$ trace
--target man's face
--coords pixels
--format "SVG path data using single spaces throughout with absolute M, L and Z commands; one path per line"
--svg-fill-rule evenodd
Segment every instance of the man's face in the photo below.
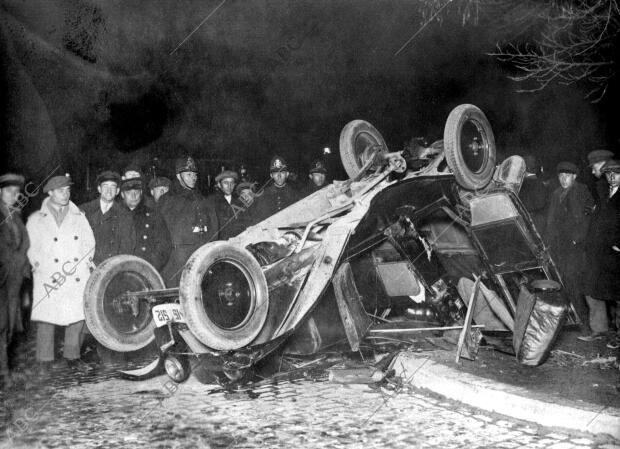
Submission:
M 189 171 L 185 171 L 178 174 L 177 173 L 177 177 L 181 185 L 189 189 L 194 189 L 196 185 L 198 177 L 198 173 Z
M 113 181 L 103 181 L 98 187 L 98 191 L 102 200 L 105 202 L 112 202 L 119 192 L 119 189 L 117 183 Z
M 169 187 L 165 186 L 159 186 L 150 190 L 151 194 L 156 202 L 160 199 L 161 195 L 162 196 L 169 191 Z
M 607 162 L 605 161 L 601 161 L 593 164 L 592 165 L 592 174 L 597 178 L 601 178 L 602 174 L 600 170 L 601 170 L 602 166 Z
M 17 202 L 17 198 L 20 191 L 20 187 L 12 185 L 11 186 L 7 186 L 0 189 L 1 195 L 0 193 L 0 198 L 3 204 L 7 206 L 13 206 Z
M 289 176 L 289 172 L 285 170 L 284 171 L 272 172 L 270 175 L 274 182 L 276 186 L 281 187 L 285 185 L 288 177 Z
M 606 172 L 605 175 L 606 178 L 608 183 L 609 183 L 610 187 L 618 187 L 620 184 L 620 173 L 612 172 Z
M 559 173 L 558 176 L 559 182 L 562 187 L 562 188 L 566 189 L 570 187 L 574 184 L 577 175 L 572 173 Z
M 234 190 L 236 184 L 234 179 L 232 178 L 224 178 L 226 179 L 223 179 L 219 182 L 219 186 L 222 192 L 226 195 L 231 195 Z
M 320 187 L 324 185 L 326 179 L 326 175 L 322 173 L 315 173 L 317 172 L 309 174 L 309 178 L 311 179 L 315 186 Z
M 141 200 L 142 196 L 142 189 L 132 189 L 121 192 L 121 195 L 127 207 L 132 210 L 137 207 Z
M 58 206 L 65 206 L 69 203 L 70 197 L 70 186 L 60 188 L 51 190 L 48 193 L 51 202 Z

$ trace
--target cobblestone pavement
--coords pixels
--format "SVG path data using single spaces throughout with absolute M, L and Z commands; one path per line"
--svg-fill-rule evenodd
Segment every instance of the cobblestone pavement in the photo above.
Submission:
M 5 398 L 2 409 L 5 425 L 0 446 L 6 447 L 163 448 L 206 447 L 211 448 L 285 448 L 295 447 L 328 448 L 405 448 L 418 447 L 441 448 L 515 448 L 519 447 L 564 449 L 594 447 L 603 449 L 620 448 L 619 443 L 602 436 L 568 434 L 490 415 L 407 389 L 372 389 L 366 385 L 341 385 L 321 379 L 306 379 L 259 386 L 249 390 L 223 391 L 213 386 L 202 385 L 192 378 L 177 387 L 164 376 L 141 382 L 127 381 L 106 375 L 84 380 L 72 376 L 57 384 L 49 383 L 25 394 L 12 393 L 13 400 Z

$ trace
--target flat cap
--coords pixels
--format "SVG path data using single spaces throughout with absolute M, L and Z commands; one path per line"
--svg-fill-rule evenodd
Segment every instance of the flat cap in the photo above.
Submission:
M 114 182 L 118 185 L 120 185 L 121 180 L 121 176 L 116 172 L 108 170 L 106 170 L 99 174 L 96 179 L 96 185 L 99 186 L 103 183 L 109 181 Z
M 237 172 L 230 170 L 224 170 L 215 177 L 215 182 L 218 183 L 222 180 L 224 179 L 231 178 L 235 180 L 236 181 L 238 181 L 239 176 L 238 176 Z
M 47 181 L 43 187 L 43 192 L 46 193 L 52 190 L 61 188 L 73 185 L 73 183 L 69 174 L 65 174 L 64 176 L 55 176 L 51 178 Z
M 12 173 L 7 173 L 0 176 L 0 188 L 11 186 L 18 186 L 23 187 L 25 180 L 24 176 L 18 174 Z
M 135 164 L 129 164 L 123 171 L 122 180 L 130 179 L 135 178 L 142 178 L 142 174 L 141 170 L 139 166 Z
M 277 155 L 271 159 L 270 166 L 270 173 L 284 171 L 288 171 L 288 167 L 286 161 L 281 157 Z
M 603 173 L 612 172 L 616 173 L 620 173 L 620 160 L 610 159 L 602 166 L 601 171 Z
M 310 174 L 315 173 L 321 173 L 325 174 L 327 173 L 327 169 L 323 161 L 319 159 L 316 159 L 311 165 L 311 167 L 309 172 Z
M 590 166 L 596 163 L 612 159 L 614 155 L 611 151 L 603 149 L 597 149 L 588 153 L 587 158 Z
M 141 190 L 143 187 L 143 181 L 141 177 L 136 177 L 138 178 L 131 178 L 123 180 L 120 187 L 122 191 L 134 190 L 135 189 Z
M 558 173 L 567 173 L 578 174 L 579 172 L 579 168 L 573 163 L 565 161 L 563 161 L 557 164 L 556 171 Z
M 198 173 L 198 169 L 195 160 L 190 156 L 183 156 L 185 157 L 178 158 L 175 163 L 175 170 L 177 174 L 187 171 Z
M 170 188 L 171 184 L 171 180 L 165 177 L 156 177 L 149 182 L 149 189 L 153 189 L 157 187 L 166 187 Z

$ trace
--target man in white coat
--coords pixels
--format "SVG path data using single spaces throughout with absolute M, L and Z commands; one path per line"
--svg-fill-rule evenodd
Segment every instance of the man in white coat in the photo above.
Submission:
M 40 210 L 30 216 L 26 226 L 31 243 L 27 254 L 33 269 L 33 300 L 31 320 L 37 323 L 36 356 L 43 373 L 48 370 L 54 359 L 54 336 L 55 326 L 65 326 L 63 358 L 71 368 L 82 370 L 88 367 L 80 360 L 80 337 L 84 323 L 83 298 L 85 285 L 90 274 L 95 247 L 94 235 L 84 214 L 70 199 L 71 179 L 69 175 L 52 177 L 42 189 L 48 196 L 43 202 Z

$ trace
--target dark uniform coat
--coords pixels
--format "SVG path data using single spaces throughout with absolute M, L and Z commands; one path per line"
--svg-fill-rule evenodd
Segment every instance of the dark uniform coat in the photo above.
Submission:
M 219 227 L 217 239 L 222 240 L 226 240 L 237 235 L 245 230 L 249 223 L 246 219 L 246 208 L 239 198 L 234 193 L 231 197 L 231 203 L 228 202 L 223 193 L 218 192 L 208 197 L 209 206 L 215 211 Z
M 562 276 L 566 289 L 567 294 L 577 313 L 583 321 L 587 322 L 587 308 L 582 296 L 583 290 L 583 277 L 585 266 L 585 241 L 587 236 L 590 220 L 587 210 L 595 203 L 587 187 L 579 182 L 576 182 L 566 191 L 560 186 L 551 194 L 546 224 L 545 241 L 549 247 L 554 260 Z
M 599 191 L 600 201 L 593 215 L 587 241 L 587 265 L 590 275 L 586 277 L 586 294 L 598 299 L 620 301 L 620 254 L 612 249 L 614 245 L 620 247 L 620 194 L 618 190 L 610 199 L 608 189 L 607 192 Z
M 281 187 L 271 184 L 265 188 L 262 194 L 256 197 L 253 205 L 252 205 L 254 217 L 256 223 L 262 221 L 287 207 L 304 197 L 303 193 L 293 187 L 288 183 Z
M 30 276 L 30 267 L 27 257 L 27 251 L 29 247 L 29 238 L 24 224 L 21 218 L 19 208 L 9 207 L 0 202 L 0 374 L 4 376 L 8 374 L 8 363 L 7 348 L 13 333 L 22 331 L 21 308 L 21 288 L 25 278 Z
M 159 212 L 148 207 L 143 199 L 134 210 L 128 210 L 132 216 L 136 235 L 136 243 L 134 251 L 134 255 L 142 258 L 153 265 L 159 273 L 162 270 L 169 258 L 172 248 L 171 236 L 167 226 L 163 218 Z
M 84 204 L 80 207 L 84 212 L 93 231 L 96 243 L 96 247 L 93 260 L 96 265 L 113 256 L 124 254 L 134 254 L 134 250 L 136 243 L 136 236 L 132 217 L 125 207 L 115 201 L 110 209 L 103 215 L 100 206 L 100 198 L 94 200 Z
M 167 287 L 173 287 L 178 286 L 182 269 L 189 258 L 196 249 L 210 241 L 217 240 L 218 230 L 218 221 L 214 210 L 209 205 L 205 197 L 197 191 L 183 188 L 177 181 L 170 190 L 159 199 L 159 210 L 166 223 L 172 239 L 172 251 L 168 261 L 161 274 Z

